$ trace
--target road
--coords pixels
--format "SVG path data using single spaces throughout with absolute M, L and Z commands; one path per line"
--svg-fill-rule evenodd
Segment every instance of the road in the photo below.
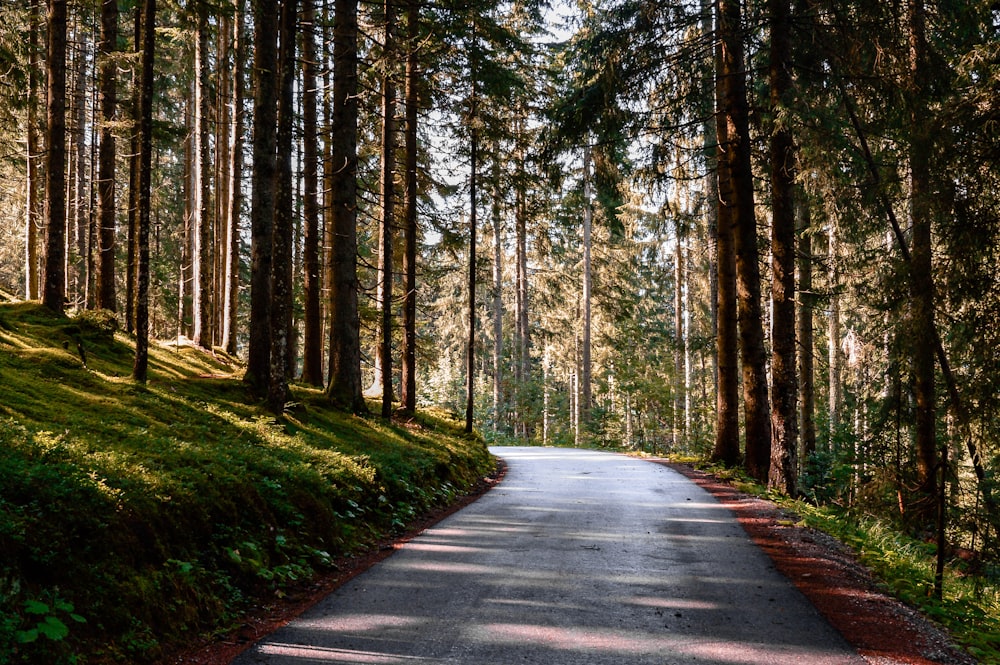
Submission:
M 514 665 L 733 664 L 844 665 L 864 662 L 748 539 L 729 511 L 690 481 L 666 467 L 610 453 L 577 450 L 511 447 L 492 449 L 509 464 L 504 482 L 476 502 L 420 535 L 390 557 L 346 584 L 297 620 L 269 636 L 236 659 L 233 665 L 301 665 L 327 663 Z

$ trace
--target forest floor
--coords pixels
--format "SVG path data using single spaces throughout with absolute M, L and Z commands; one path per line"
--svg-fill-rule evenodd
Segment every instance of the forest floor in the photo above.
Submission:
M 697 470 L 690 465 L 655 459 L 683 474 L 730 508 L 753 541 L 772 559 L 776 568 L 788 577 L 858 652 L 873 665 L 974 665 L 977 661 L 957 648 L 944 632 L 913 609 L 881 591 L 878 582 L 843 543 L 822 532 L 800 525 L 797 516 L 769 501 L 742 492 L 711 474 Z M 385 542 L 365 555 L 342 561 L 337 572 L 316 581 L 308 587 L 275 602 L 247 619 L 237 631 L 163 661 L 163 665 L 225 665 L 258 639 L 286 623 L 345 582 L 388 556 L 397 548 L 431 525 L 474 501 L 502 479 L 503 469 L 498 467 L 497 472 L 452 506 L 426 516 L 395 540 Z

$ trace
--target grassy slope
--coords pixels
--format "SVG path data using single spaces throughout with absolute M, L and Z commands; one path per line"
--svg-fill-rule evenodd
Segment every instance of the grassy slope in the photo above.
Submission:
M 331 564 L 331 558 L 360 548 L 380 534 L 397 528 L 433 504 L 446 501 L 487 472 L 492 464 L 481 440 L 463 437 L 459 423 L 442 414 L 423 413 L 405 426 L 328 410 L 319 391 L 295 387 L 296 406 L 280 424 L 249 399 L 234 364 L 188 347 L 153 347 L 148 386 L 136 386 L 129 379 L 133 351 L 126 337 L 109 332 L 100 320 L 55 317 L 37 304 L 0 305 L 0 664 L 33 662 L 143 662 L 196 635 L 228 624 L 256 597 L 265 597 Z M 83 365 L 76 342 L 82 342 L 88 365 Z

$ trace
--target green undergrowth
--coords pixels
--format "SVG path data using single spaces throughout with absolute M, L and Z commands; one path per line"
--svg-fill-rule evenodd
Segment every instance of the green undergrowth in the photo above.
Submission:
M 151 347 L 150 382 L 142 387 L 129 380 L 133 352 L 129 339 L 114 329 L 113 318 L 93 312 L 76 318 L 57 317 L 36 304 L 0 304 L 0 663 L 151 663 L 183 644 L 232 625 L 244 612 L 333 567 L 337 557 L 363 550 L 432 507 L 451 501 L 490 470 L 493 463 L 481 439 L 462 434 L 462 423 L 445 413 L 423 412 L 405 422 L 355 416 L 329 409 L 319 390 L 293 386 L 294 404 L 279 422 L 249 397 L 233 359 L 181 345 Z
M 898 598 L 944 628 L 957 643 L 982 663 L 1000 664 L 1000 576 L 985 574 L 972 575 L 964 561 L 955 558 L 946 565 L 942 597 L 939 601 L 933 594 L 936 559 L 936 545 L 908 536 L 893 525 L 876 517 L 851 511 L 836 505 L 821 506 L 768 491 L 739 471 L 715 466 L 702 468 L 733 485 L 741 491 L 769 499 L 796 515 L 796 524 L 813 528 L 831 535 L 849 547 L 873 574 L 883 591 Z

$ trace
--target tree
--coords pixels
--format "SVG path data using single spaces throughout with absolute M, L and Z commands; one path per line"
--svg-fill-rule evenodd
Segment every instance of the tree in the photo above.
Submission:
M 99 167 L 97 184 L 100 209 L 99 256 L 98 307 L 116 312 L 115 255 L 116 216 L 115 193 L 115 167 L 116 147 L 113 125 L 116 117 L 117 97 L 117 64 L 115 60 L 117 49 L 119 12 L 117 0 L 102 0 L 101 39 L 99 51 L 101 116 Z
M 417 340 L 416 330 L 417 320 L 417 263 L 419 230 L 417 205 L 419 192 L 418 183 L 418 129 L 420 98 L 419 82 L 421 74 L 419 57 L 420 15 L 418 0 L 408 0 L 406 19 L 407 30 L 405 80 L 404 191 L 404 241 L 403 264 L 404 289 L 403 304 L 403 331 L 401 361 L 401 405 L 404 413 L 412 413 L 416 410 L 417 374 L 416 352 Z
M 937 486 L 937 464 L 935 382 L 935 347 L 936 331 L 934 319 L 935 302 L 932 257 L 932 229 L 930 201 L 934 194 L 930 182 L 931 131 L 925 99 L 927 68 L 926 20 L 923 0 L 908 0 L 906 6 L 909 46 L 909 74 L 907 85 L 909 96 L 909 153 L 910 219 L 912 232 L 910 269 L 911 329 L 911 351 L 916 409 L 915 425 L 919 494 L 917 510 L 919 523 L 927 523 L 925 517 L 933 515 Z
M 46 250 L 44 287 L 42 297 L 43 304 L 54 311 L 63 313 L 66 293 L 65 257 L 66 221 L 65 167 L 66 161 L 66 115 L 65 102 L 66 68 L 67 0 L 49 0 L 48 8 L 47 107 L 46 214 Z
M 788 97 L 791 87 L 791 48 L 790 44 L 791 10 L 788 0 L 770 0 L 770 56 L 769 69 L 771 118 L 773 125 L 770 138 L 772 233 L 772 377 L 771 452 L 768 486 L 789 495 L 795 495 L 797 490 L 798 453 L 795 303 L 795 149 L 791 130 L 781 116 L 788 106 Z
M 334 59 L 333 122 L 331 129 L 332 163 L 338 174 L 333 190 L 331 212 L 333 235 L 330 260 L 331 290 L 327 397 L 335 404 L 354 412 L 368 411 L 362 392 L 360 332 L 360 319 L 358 307 L 357 240 L 358 46 L 358 0 L 334 0 Z
M 271 306 L 272 244 L 275 209 L 275 196 L 278 88 L 277 84 L 278 66 L 277 40 L 279 4 L 268 0 L 253 0 L 254 22 L 254 59 L 252 78 L 255 89 L 253 121 L 251 228 L 251 298 L 247 368 L 244 380 L 260 395 L 266 394 L 269 383 L 271 360 L 270 320 L 272 315 Z
M 717 0 L 717 27 L 721 48 L 720 69 L 717 73 L 720 83 L 720 116 L 727 126 L 725 134 L 719 130 L 720 192 L 720 205 L 728 209 L 733 227 L 738 299 L 737 303 L 741 357 L 746 438 L 745 466 L 750 476 L 766 482 L 770 461 L 771 428 L 767 386 L 766 362 L 761 308 L 756 216 L 754 207 L 749 118 L 743 48 L 742 15 L 739 0 Z M 727 174 L 728 183 L 722 184 L 722 174 Z
M 42 156 L 39 148 L 38 123 L 37 114 L 39 81 L 37 64 L 39 35 L 41 31 L 40 20 L 40 0 L 31 0 L 29 9 L 28 46 L 29 59 L 28 68 L 28 90 L 29 98 L 27 103 L 26 138 L 25 237 L 25 298 L 32 300 L 39 298 L 39 261 L 38 248 L 40 221 L 38 196 L 39 192 L 39 161 Z
M 319 216 L 318 167 L 319 162 L 318 147 L 317 71 L 316 38 L 317 26 L 314 0 L 302 0 L 302 102 L 303 198 L 302 203 L 304 234 L 303 243 L 304 284 L 303 289 L 304 311 L 303 354 L 302 381 L 317 386 L 323 386 L 323 350 L 321 308 L 322 277 L 321 273 Z
M 221 344 L 228 354 L 236 355 L 237 347 L 237 329 L 240 276 L 240 220 L 243 201 L 243 154 L 245 121 L 244 102 L 244 77 L 246 56 L 244 19 L 245 11 L 245 0 L 234 0 L 234 12 L 233 23 L 234 37 L 232 43 L 233 59 L 231 129 L 230 137 L 229 194 L 225 217 L 226 256 L 225 261 L 223 328 Z
M 270 363 L 267 396 L 268 405 L 272 412 L 279 415 L 283 413 L 288 391 L 287 380 L 291 373 L 288 364 L 288 349 L 291 342 L 293 297 L 292 276 L 292 252 L 294 228 L 292 155 L 294 107 L 294 86 L 297 68 L 296 58 L 297 0 L 282 0 L 280 22 L 278 113 L 276 141 L 277 155 L 275 179 L 275 195 L 272 234 L 272 255 L 270 283 L 271 311 L 269 332 L 270 340 Z
M 395 19 L 395 8 L 392 0 L 384 0 L 384 15 L 383 69 L 381 81 L 382 92 L 381 191 L 382 214 L 379 227 L 379 272 L 380 276 L 379 303 L 381 317 L 378 359 L 381 384 L 381 416 L 387 419 L 391 417 L 393 396 L 392 353 L 392 296 L 394 256 L 393 240 L 395 221 L 395 154 L 396 150 L 395 129 L 396 100 L 394 74 L 395 46 L 394 41 Z
M 737 464 L 740 456 L 739 435 L 739 417 L 738 332 L 736 258 L 734 230 L 736 211 L 733 201 L 734 197 L 732 127 L 728 116 L 724 111 L 730 74 L 726 68 L 733 65 L 726 60 L 727 43 L 720 38 L 716 43 L 716 94 L 717 118 L 716 135 L 717 139 L 716 160 L 718 204 L 717 219 L 716 257 L 718 276 L 716 351 L 718 362 L 717 416 L 716 435 L 712 459 L 730 466 Z M 717 2 L 716 13 L 721 14 L 721 6 Z
M 477 248 L 477 218 L 478 152 L 479 148 L 478 127 L 478 83 L 475 53 L 473 49 L 477 48 L 475 22 L 473 20 L 472 35 L 473 46 L 470 50 L 470 90 L 468 118 L 470 155 L 469 168 L 469 257 L 467 291 L 468 295 L 467 313 L 466 372 L 465 433 L 473 433 L 475 395 L 476 302 L 477 276 L 476 252 Z
M 192 258 L 193 274 L 192 285 L 194 325 L 193 334 L 194 343 L 206 348 L 211 347 L 212 340 L 211 323 L 211 189 L 210 171 L 211 165 L 209 119 L 210 112 L 209 77 L 209 41 L 208 8 L 205 0 L 198 0 L 194 9 L 196 13 L 195 46 L 194 120 L 194 134 L 195 178 L 192 232 L 193 246 Z
M 154 73 L 156 0 L 144 0 L 142 7 L 142 36 L 140 89 L 138 111 L 138 141 L 139 149 L 137 181 L 137 200 L 136 295 L 135 311 L 136 345 L 133 378 L 136 382 L 145 383 L 147 378 L 148 364 L 150 256 L 149 241 L 151 214 L 152 138 L 152 112 Z

